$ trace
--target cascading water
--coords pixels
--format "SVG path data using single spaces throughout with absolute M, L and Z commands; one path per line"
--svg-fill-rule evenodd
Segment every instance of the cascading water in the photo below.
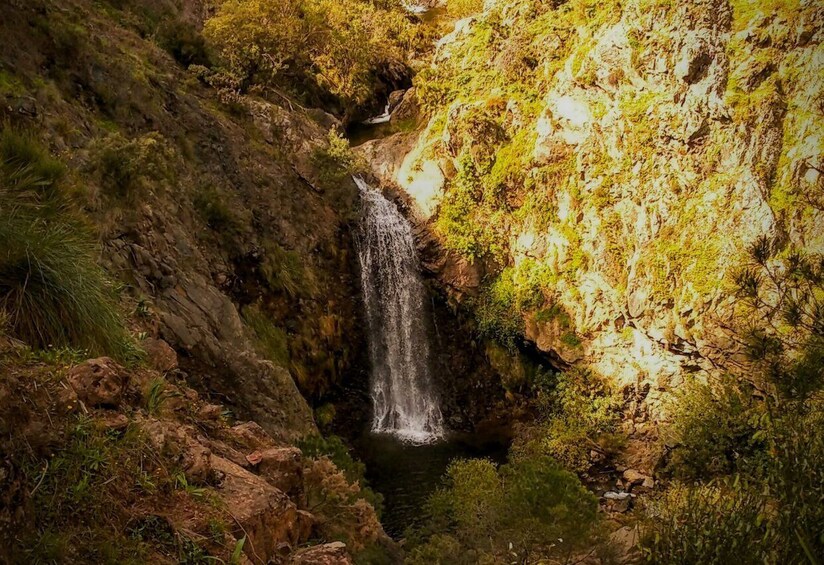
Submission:
M 374 408 L 372 431 L 390 433 L 406 441 L 426 444 L 443 436 L 443 420 L 429 372 L 430 357 L 427 327 L 428 319 L 426 293 L 420 276 L 417 255 L 410 226 L 394 204 L 360 178 L 354 178 L 362 197 L 363 211 L 357 239 L 363 291 L 369 332 L 369 349 L 372 366 L 371 392 Z

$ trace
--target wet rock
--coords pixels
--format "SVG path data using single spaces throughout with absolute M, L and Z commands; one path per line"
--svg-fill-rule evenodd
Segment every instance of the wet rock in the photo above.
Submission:
M 292 555 L 289 563 L 292 565 L 352 565 L 352 561 L 346 549 L 346 545 L 341 542 L 332 542 L 311 547 L 301 550 Z
M 401 90 L 396 90 L 391 92 L 388 98 L 388 109 L 390 113 L 395 110 L 402 101 L 407 91 Z
M 128 377 L 123 368 L 109 357 L 102 357 L 97 359 L 92 359 L 74 367 L 69 371 L 67 379 L 81 401 L 89 407 L 116 407 L 120 404 Z
M 411 88 L 404 92 L 393 108 L 392 103 L 392 99 L 390 95 L 390 108 L 391 112 L 390 121 L 394 123 L 402 121 L 412 120 L 416 119 L 420 112 L 417 96 L 414 88 Z

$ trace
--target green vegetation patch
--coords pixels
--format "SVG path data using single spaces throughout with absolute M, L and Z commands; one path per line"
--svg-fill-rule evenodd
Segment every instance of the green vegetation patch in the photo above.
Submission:
M 0 240 L 4 241 L 0 255 L 0 310 L 5 312 L 10 333 L 37 348 L 69 346 L 98 354 L 106 353 L 123 360 L 133 357 L 136 351 L 117 307 L 111 283 L 96 262 L 97 252 L 92 237 L 87 231 L 70 189 L 66 189 L 62 166 L 30 139 L 7 129 L 0 134 Z

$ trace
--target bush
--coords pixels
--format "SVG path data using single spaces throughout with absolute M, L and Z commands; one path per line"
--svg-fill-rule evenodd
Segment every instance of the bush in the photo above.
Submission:
M 651 506 L 643 542 L 649 563 L 816 563 L 816 556 L 824 555 L 824 411 L 822 348 L 824 341 L 824 258 L 816 255 L 805 255 L 791 249 L 780 252 L 776 243 L 762 237 L 750 248 L 750 261 L 733 277 L 739 299 L 737 329 L 751 361 L 749 374 L 736 385 L 694 385 L 683 396 L 667 432 L 676 443 L 670 468 L 677 477 L 702 478 L 715 473 L 719 478 L 691 489 L 676 485 L 659 502 Z
M 174 151 L 161 134 L 153 132 L 130 140 L 119 133 L 113 133 L 95 143 L 94 149 L 97 159 L 96 165 L 103 193 L 119 203 L 134 204 L 142 197 L 172 184 L 175 178 L 174 168 L 172 161 L 175 156 Z
M 0 254 L 0 309 L 6 313 L 9 332 L 37 348 L 68 346 L 87 350 L 94 354 L 110 354 L 122 360 L 134 354 L 134 349 L 114 300 L 110 283 L 95 260 L 95 248 L 72 207 L 72 199 L 61 183 L 62 167 L 30 140 L 6 129 L 0 138 L 0 238 L 3 244 Z
M 707 479 L 753 468 L 760 464 L 759 460 L 765 455 L 764 433 L 767 415 L 764 405 L 753 398 L 751 390 L 742 391 L 729 381 L 724 383 L 712 384 L 689 383 L 674 399 L 670 425 L 664 429 L 665 442 L 672 450 L 667 467 L 668 472 L 680 479 Z
M 484 2 L 481 0 L 447 0 L 446 5 L 449 16 L 457 19 L 461 19 L 474 14 L 481 12 L 483 9 Z
M 237 216 L 225 202 L 225 196 L 217 189 L 213 187 L 206 187 L 198 191 L 193 200 L 194 207 L 209 227 L 213 230 L 223 233 L 236 230 L 239 224 Z
M 185 66 L 194 65 L 210 66 L 211 64 L 204 37 L 190 24 L 179 20 L 162 24 L 158 31 L 158 44 L 167 51 L 180 63 Z
M 764 558 L 772 554 L 771 542 L 766 539 L 767 531 L 765 520 L 766 509 L 764 499 L 747 485 L 729 482 L 709 486 L 675 485 L 647 508 L 648 522 L 641 542 L 646 560 L 650 563 L 719 565 L 733 563 L 744 565 L 765 563 Z
M 127 535 L 127 521 L 132 517 L 131 508 L 139 499 L 171 486 L 171 479 L 158 456 L 133 426 L 120 434 L 105 429 L 86 417 L 79 417 L 69 422 L 65 430 L 65 443 L 50 458 L 46 466 L 40 461 L 26 461 L 25 476 L 33 488 L 30 501 L 34 523 L 28 531 L 24 549 L 19 551 L 20 562 L 131 563 L 141 562 L 148 552 L 142 538 Z
M 320 518 L 319 533 L 322 537 L 346 540 L 351 550 L 360 556 L 357 562 L 385 562 L 386 552 L 377 544 L 382 530 L 378 521 L 373 517 L 368 505 L 374 509 L 375 515 L 379 518 L 383 502 L 382 496 L 369 488 L 364 475 L 365 467 L 363 463 L 353 459 L 343 441 L 338 436 L 309 436 L 297 443 L 304 456 L 309 459 L 304 471 L 308 508 Z
M 405 74 L 405 57 L 410 49 L 424 49 L 427 43 L 395 2 L 376 3 L 359 0 L 303 0 L 296 2 L 284 0 L 229 0 L 221 5 L 216 15 L 206 22 L 203 33 L 215 49 L 226 72 L 237 79 L 240 89 L 247 89 L 252 86 L 285 86 L 300 96 L 314 93 L 314 98 L 338 99 L 344 110 L 350 110 L 370 99 L 381 74 L 396 80 Z
M 519 458 L 497 469 L 492 462 L 483 459 L 457 460 L 450 464 L 446 475 L 447 486 L 433 494 L 427 507 L 432 519 L 422 534 L 425 541 L 410 552 L 410 563 L 462 563 L 510 561 L 527 562 L 564 557 L 593 543 L 592 528 L 597 520 L 597 499 L 580 482 L 575 475 L 562 469 L 558 463 L 548 457 Z
M 539 454 L 551 456 L 563 464 L 565 468 L 582 474 L 587 472 L 590 466 L 589 452 L 594 448 L 610 453 L 623 443 L 624 438 L 616 432 L 621 418 L 622 398 L 605 380 L 587 371 L 574 369 L 557 375 L 554 380 L 546 379 L 536 391 L 536 397 L 533 403 L 537 414 L 536 423 L 525 429 L 512 448 L 516 456 L 533 457 Z

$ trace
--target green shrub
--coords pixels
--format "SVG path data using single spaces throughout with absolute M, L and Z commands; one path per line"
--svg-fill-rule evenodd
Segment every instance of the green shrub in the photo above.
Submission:
M 175 177 L 173 161 L 175 157 L 174 151 L 161 134 L 154 132 L 130 139 L 118 132 L 114 132 L 96 142 L 93 148 L 96 158 L 96 167 L 104 194 L 119 203 L 133 204 L 150 193 L 162 190 L 173 184 Z
M 752 390 L 740 390 L 731 381 L 720 384 L 703 384 L 692 382 L 677 394 L 672 404 L 671 424 L 663 430 L 666 444 L 673 450 L 666 469 L 674 476 L 683 480 L 709 478 L 744 470 L 759 464 L 757 460 L 764 456 L 766 444 L 763 437 L 768 415 L 763 404 L 752 397 Z
M 549 457 L 519 458 L 497 469 L 491 461 L 480 459 L 452 461 L 447 471 L 446 486 L 432 495 L 426 507 L 432 518 L 422 535 L 425 542 L 410 551 L 410 563 L 422 563 L 427 559 L 432 563 L 497 562 L 503 559 L 519 562 L 537 562 L 569 555 L 593 542 L 592 528 L 597 521 L 597 500 L 580 482 L 575 475 L 563 469 Z
M 537 414 L 536 422 L 525 429 L 513 446 L 512 451 L 516 457 L 534 457 L 538 455 L 548 455 L 558 460 L 569 470 L 584 474 L 590 467 L 589 453 L 594 447 L 608 453 L 620 447 L 624 438 L 617 431 L 623 404 L 622 396 L 605 380 L 587 371 L 573 369 L 556 375 L 554 380 L 546 377 L 537 386 L 533 403 Z
M 158 30 L 157 37 L 158 44 L 172 55 L 178 62 L 187 67 L 192 64 L 197 65 L 210 66 L 211 62 L 203 36 L 191 24 L 177 20 L 162 24 Z
M 744 565 L 764 563 L 763 558 L 772 554 L 771 542 L 766 538 L 767 532 L 765 518 L 767 510 L 764 499 L 747 485 L 730 482 L 712 486 L 690 485 L 677 485 L 671 488 L 661 497 L 650 504 L 647 510 L 648 522 L 641 542 L 646 560 L 650 563 L 719 565 L 733 563 Z
M 721 475 L 710 483 L 693 487 L 675 486 L 650 509 L 643 542 L 649 563 L 817 563 L 816 558 L 824 553 L 824 409 L 822 351 L 824 332 L 822 295 L 824 262 L 820 256 L 805 255 L 791 249 L 781 251 L 775 241 L 760 237 L 750 249 L 750 260 L 732 277 L 738 296 L 736 329 L 750 359 L 749 372 L 734 385 L 694 385 L 685 392 L 674 412 L 667 434 L 675 445 L 669 468 L 674 475 L 692 479 Z
M 135 351 L 115 302 L 110 283 L 97 263 L 95 246 L 73 209 L 72 198 L 61 182 L 62 167 L 34 143 L 5 129 L 0 140 L 0 240 L 3 244 L 0 254 L 0 309 L 7 313 L 9 332 L 37 348 L 68 346 L 95 354 L 108 353 L 122 360 L 134 355 Z
M 447 0 L 446 5 L 449 16 L 457 19 L 461 19 L 474 14 L 481 12 L 484 4 L 483 0 Z
M 312 156 L 312 162 L 318 172 L 319 178 L 323 186 L 336 191 L 342 184 L 351 182 L 350 177 L 363 171 L 365 166 L 351 149 L 348 140 L 335 130 L 330 130 L 327 137 L 327 144 L 315 150 Z
M 408 51 L 426 48 L 425 41 L 397 4 L 368 2 L 361 0 L 244 0 L 231 0 L 222 3 L 216 13 L 204 26 L 204 35 L 213 47 L 226 73 L 236 78 L 240 90 L 255 86 L 288 88 L 298 95 L 313 101 L 337 102 L 343 111 L 351 110 L 372 97 L 378 76 L 383 72 L 402 73 Z
M 21 562 L 49 562 L 53 560 L 69 562 L 104 563 L 130 563 L 141 562 L 140 556 L 146 556 L 146 549 L 140 540 L 126 535 L 126 521 L 130 515 L 128 509 L 138 498 L 170 486 L 169 477 L 165 475 L 156 455 L 134 427 L 130 427 L 121 434 L 105 430 L 86 417 L 79 417 L 70 423 L 66 430 L 66 441 L 43 466 L 41 461 L 31 461 L 25 476 L 34 486 L 30 502 L 35 523 L 28 533 L 34 539 L 26 539 L 26 548 L 20 552 Z
M 342 472 L 350 484 L 359 485 L 359 495 L 371 504 L 379 517 L 383 506 L 383 498 L 381 494 L 374 491 L 368 486 L 368 482 L 365 477 L 365 464 L 353 458 L 349 450 L 340 437 L 332 435 L 324 437 L 319 435 L 305 437 L 297 444 L 304 456 L 315 459 L 326 457 Z
M 238 218 L 226 202 L 225 197 L 218 189 L 210 186 L 202 189 L 198 191 L 193 200 L 194 207 L 206 223 L 211 229 L 221 233 L 236 230 L 239 224 Z
M 271 289 L 285 293 L 289 298 L 306 297 L 314 296 L 317 291 L 316 283 L 311 271 L 307 267 L 298 253 L 284 248 L 274 241 L 265 241 L 264 246 L 264 254 L 260 269 L 262 276 Z

